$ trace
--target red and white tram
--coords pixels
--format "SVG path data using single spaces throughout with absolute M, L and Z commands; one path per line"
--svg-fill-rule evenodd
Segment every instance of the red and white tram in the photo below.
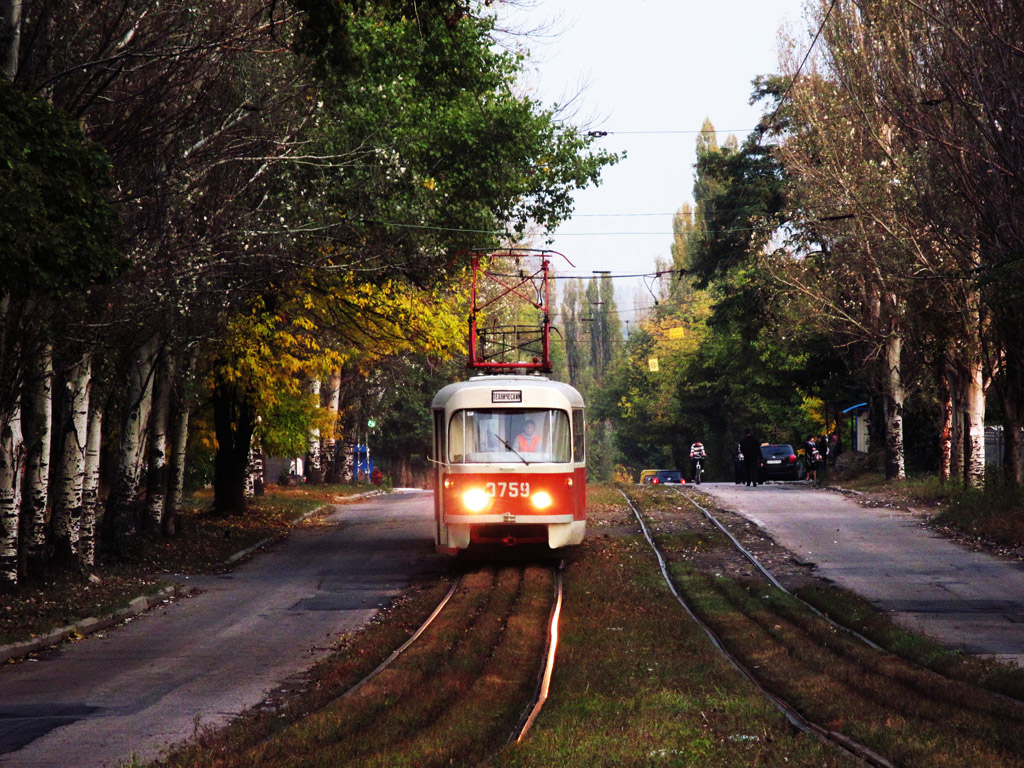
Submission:
M 553 549 L 581 543 L 586 527 L 586 483 L 583 397 L 573 386 L 534 375 L 482 375 L 444 387 L 433 398 L 435 477 L 435 542 L 438 550 L 452 554 L 475 543 L 545 543 Z

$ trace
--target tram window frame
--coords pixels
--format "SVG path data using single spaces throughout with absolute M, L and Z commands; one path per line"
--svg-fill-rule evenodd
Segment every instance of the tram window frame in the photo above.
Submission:
M 529 463 L 572 463 L 572 427 L 568 411 L 556 408 L 535 408 L 483 408 L 459 409 L 451 415 L 448 428 L 448 462 L 455 464 L 518 463 L 525 461 Z M 517 451 L 516 438 L 523 433 L 527 420 L 533 420 L 547 450 L 532 452 Z M 494 438 L 503 445 L 495 450 L 486 450 L 494 447 Z
M 434 415 L 434 430 L 435 440 L 433 448 L 433 460 L 436 462 L 444 462 L 447 456 L 448 433 L 444 426 L 444 412 L 441 410 L 435 410 Z
M 586 454 L 585 451 L 585 421 L 584 410 L 576 407 L 572 412 L 572 429 L 573 463 L 584 463 Z

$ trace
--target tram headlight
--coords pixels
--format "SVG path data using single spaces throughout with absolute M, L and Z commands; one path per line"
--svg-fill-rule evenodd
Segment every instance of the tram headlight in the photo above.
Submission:
M 473 488 L 468 490 L 463 494 L 462 498 L 464 506 L 471 512 L 479 512 L 485 509 L 490 503 L 490 497 L 483 489 L 477 488 Z
M 534 507 L 538 509 L 546 509 L 552 505 L 553 501 L 549 493 L 545 491 L 540 491 L 531 495 L 531 501 Z

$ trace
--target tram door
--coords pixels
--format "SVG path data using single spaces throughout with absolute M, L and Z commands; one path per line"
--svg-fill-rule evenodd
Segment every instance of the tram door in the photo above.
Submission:
M 448 542 L 441 542 L 443 513 L 442 506 L 444 470 L 447 460 L 445 413 L 444 409 L 434 410 L 433 471 L 434 504 L 435 526 L 435 543 L 440 546 Z

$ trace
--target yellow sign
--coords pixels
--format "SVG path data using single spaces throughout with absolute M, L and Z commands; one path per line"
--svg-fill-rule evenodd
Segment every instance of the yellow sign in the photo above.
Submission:
M 651 372 L 659 372 L 659 362 L 658 358 L 649 358 L 648 363 L 650 373 Z
M 685 337 L 686 333 L 686 329 L 683 327 L 672 327 L 674 328 L 669 328 L 667 332 L 670 339 L 680 339 Z

